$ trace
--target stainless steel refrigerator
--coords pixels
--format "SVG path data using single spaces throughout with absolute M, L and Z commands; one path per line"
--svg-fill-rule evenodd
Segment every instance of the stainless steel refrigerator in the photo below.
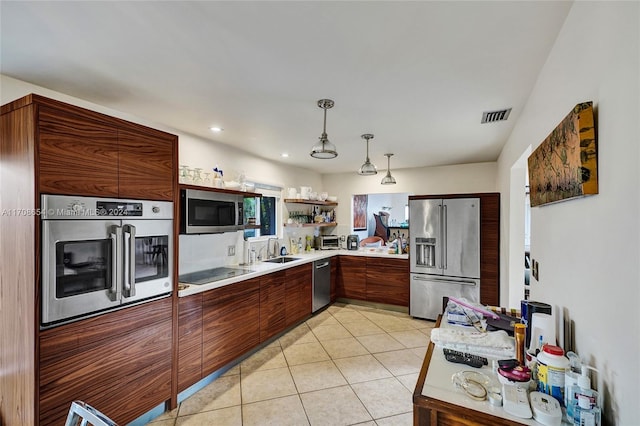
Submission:
M 442 311 L 443 297 L 462 297 L 474 302 L 479 302 L 480 296 L 480 198 L 415 199 L 409 198 L 410 271 L 410 299 L 409 314 L 415 317 L 435 320 Z

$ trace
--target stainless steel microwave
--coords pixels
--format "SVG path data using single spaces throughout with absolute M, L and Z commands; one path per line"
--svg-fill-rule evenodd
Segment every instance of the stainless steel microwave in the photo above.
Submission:
M 181 195 L 180 218 L 180 233 L 185 234 L 197 234 L 231 232 L 244 229 L 243 206 L 244 195 L 221 192 L 190 189 L 182 189 L 180 195 Z

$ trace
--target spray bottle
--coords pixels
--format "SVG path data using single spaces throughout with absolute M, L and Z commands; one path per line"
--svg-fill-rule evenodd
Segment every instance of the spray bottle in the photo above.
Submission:
M 599 396 L 597 391 L 591 389 L 591 382 L 588 373 L 589 369 L 597 371 L 594 367 L 582 365 L 581 375 L 578 379 L 578 384 L 573 387 L 572 393 L 575 397 L 573 412 L 573 424 L 576 426 L 601 426 L 601 409 L 599 406 Z
M 566 355 L 569 360 L 569 367 L 565 373 L 565 381 L 564 404 L 566 408 L 566 414 L 567 420 L 571 423 L 573 423 L 573 411 L 574 407 L 577 403 L 575 397 L 572 393 L 574 385 L 576 387 L 582 370 L 580 357 L 576 353 L 569 351 Z

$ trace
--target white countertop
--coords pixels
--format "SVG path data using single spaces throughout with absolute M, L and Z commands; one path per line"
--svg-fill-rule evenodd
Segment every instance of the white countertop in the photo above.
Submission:
M 178 285 L 186 285 L 186 288 L 178 291 L 178 296 L 182 297 L 221 287 L 274 272 L 309 263 L 317 260 L 334 257 L 339 255 L 373 257 L 381 257 L 393 259 L 408 259 L 408 254 L 387 254 L 386 249 L 382 250 L 377 248 L 362 248 L 358 250 L 329 250 L 306 252 L 287 255 L 287 257 L 293 257 L 297 259 L 286 263 L 272 263 L 260 261 L 250 265 L 219 265 L 232 268 L 235 267 L 249 269 L 253 272 L 229 278 L 199 285 L 192 284 L 180 283 Z
M 507 413 L 502 406 L 494 406 L 490 404 L 488 400 L 482 401 L 476 401 L 467 396 L 463 391 L 456 388 L 452 382 L 452 376 L 462 370 L 479 372 L 490 378 L 501 389 L 497 376 L 492 367 L 493 361 L 499 359 L 495 357 L 485 357 L 489 360 L 489 365 L 478 368 L 469 367 L 463 364 L 449 362 L 445 359 L 442 347 L 434 344 L 434 348 L 421 395 L 499 417 L 523 424 L 528 425 L 541 425 L 532 418 L 526 419 L 520 418 Z M 441 327 L 457 327 L 450 324 L 449 325 L 444 317 L 441 323 Z M 569 425 L 563 422 L 562 425 Z

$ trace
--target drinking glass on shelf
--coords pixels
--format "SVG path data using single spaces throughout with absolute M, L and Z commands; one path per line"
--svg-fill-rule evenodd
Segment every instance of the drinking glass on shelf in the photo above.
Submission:
M 180 165 L 179 178 L 179 183 L 187 183 L 190 181 L 189 172 L 188 166 L 184 165 Z
M 210 177 L 210 173 L 206 172 L 204 174 L 203 182 L 203 186 L 210 187 L 214 184 L 213 183 Z
M 194 185 L 201 185 L 203 184 L 203 180 L 201 175 L 202 169 L 203 168 L 196 168 L 194 169 L 193 170 L 193 176 L 192 180 Z

